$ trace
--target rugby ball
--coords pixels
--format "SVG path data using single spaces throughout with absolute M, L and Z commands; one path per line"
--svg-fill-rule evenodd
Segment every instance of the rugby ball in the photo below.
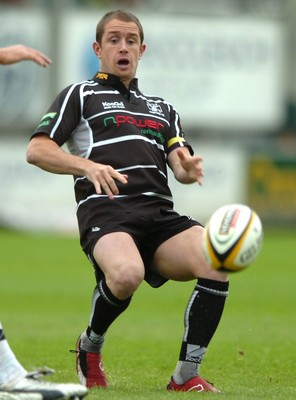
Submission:
M 237 204 L 230 204 L 217 209 L 210 218 L 205 227 L 203 235 L 203 249 L 207 260 L 214 269 L 226 272 L 235 272 L 244 270 L 253 262 L 259 253 L 262 246 L 263 238 L 263 229 L 261 221 L 257 213 L 247 205 Z

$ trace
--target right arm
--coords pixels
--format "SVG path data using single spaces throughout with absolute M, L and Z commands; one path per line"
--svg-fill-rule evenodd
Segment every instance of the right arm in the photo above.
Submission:
M 52 173 L 61 174 L 66 174 L 80 176 L 84 176 L 94 184 L 97 194 L 101 194 L 103 191 L 110 199 L 114 199 L 114 195 L 119 193 L 115 180 L 125 184 L 127 183 L 127 175 L 120 174 L 110 166 L 93 162 L 93 161 L 78 156 L 72 155 L 66 152 L 55 142 L 45 134 L 38 134 L 31 139 L 27 149 L 27 159 L 28 163 L 35 165 L 44 170 Z
M 5 65 L 12 64 L 27 60 L 35 62 L 41 66 L 46 67 L 51 64 L 51 60 L 47 56 L 40 52 L 32 48 L 20 44 L 16 45 L 0 48 L 0 64 Z

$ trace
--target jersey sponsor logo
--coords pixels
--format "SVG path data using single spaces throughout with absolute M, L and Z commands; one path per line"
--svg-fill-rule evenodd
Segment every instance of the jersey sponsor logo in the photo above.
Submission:
M 149 101 L 146 102 L 146 103 L 150 113 L 155 114 L 162 116 L 164 116 L 164 114 L 160 104 Z
M 45 114 L 42 118 L 38 126 L 38 128 L 44 126 L 48 126 L 51 122 L 51 121 L 57 114 L 57 112 L 51 112 L 46 114 Z
M 161 123 L 150 119 L 144 118 L 139 118 L 137 119 L 131 116 L 122 115 L 118 115 L 114 117 L 106 117 L 104 120 L 104 126 L 115 125 L 119 127 L 124 124 L 129 124 L 134 125 L 142 129 L 140 131 L 142 135 L 147 136 L 151 136 L 155 139 L 159 140 L 162 145 L 165 141 L 163 134 L 159 130 L 165 126 Z
M 165 126 L 161 123 L 150 119 L 144 118 L 139 118 L 137 119 L 131 116 L 122 115 L 118 115 L 114 117 L 106 117 L 104 120 L 104 126 L 114 125 L 114 124 L 119 127 L 120 126 L 124 124 L 129 124 L 134 125 L 140 128 L 149 128 L 153 129 L 158 130 L 164 127 Z
M 125 107 L 123 102 L 119 102 L 115 101 L 116 102 L 102 102 L 102 103 L 104 110 L 115 109 L 124 109 Z
M 160 132 L 157 132 L 151 129 L 141 129 L 141 134 L 145 135 L 149 135 L 155 138 L 158 138 L 161 144 L 164 144 L 165 140 L 163 136 Z

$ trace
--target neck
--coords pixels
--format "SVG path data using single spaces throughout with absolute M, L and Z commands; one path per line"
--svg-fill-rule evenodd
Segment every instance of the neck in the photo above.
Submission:
M 129 89 L 131 81 L 131 79 L 120 79 L 123 85 L 128 89 Z

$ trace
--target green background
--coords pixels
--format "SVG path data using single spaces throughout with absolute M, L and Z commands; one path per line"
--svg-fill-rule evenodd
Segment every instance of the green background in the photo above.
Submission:
M 295 244 L 296 230 L 267 230 L 265 236 L 262 251 L 252 266 L 247 271 L 231 274 L 230 279 L 230 293 L 220 325 L 212 341 L 201 369 L 201 375 L 223 390 L 222 399 L 293 399 L 296 393 L 295 276 Z M 0 256 L 1 273 L 0 288 L 1 319 L 7 338 L 19 361 L 29 370 L 44 366 L 54 368 L 57 372 L 50 380 L 58 382 L 78 382 L 75 371 L 75 355 L 68 351 L 75 348 L 76 339 L 88 322 L 94 279 L 91 266 L 80 249 L 78 238 L 62 236 L 18 233 L 2 230 L 0 234 L 1 251 Z M 206 396 L 210 398 L 217 395 L 209 393 L 167 393 L 165 389 L 177 361 L 183 329 L 183 314 L 188 299 L 194 287 L 194 282 L 184 283 L 169 282 L 160 289 L 152 289 L 145 282 L 136 293 L 130 307 L 110 328 L 103 354 L 105 369 L 110 382 L 109 390 L 95 389 L 89 392 L 88 399 L 167 399 L 176 399 L 194 396 Z

